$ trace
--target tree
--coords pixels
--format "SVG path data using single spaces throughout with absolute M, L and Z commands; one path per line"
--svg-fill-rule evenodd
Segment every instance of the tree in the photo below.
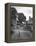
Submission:
M 26 18 L 23 13 L 18 13 L 18 18 L 20 23 L 24 22 L 25 20 L 26 22 Z
M 17 11 L 13 6 L 11 9 L 11 18 L 16 19 L 16 15 Z

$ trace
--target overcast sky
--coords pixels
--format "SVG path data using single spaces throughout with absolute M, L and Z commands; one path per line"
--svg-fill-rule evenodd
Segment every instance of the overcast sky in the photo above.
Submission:
M 26 16 L 26 20 L 29 20 L 29 16 L 33 17 L 33 8 L 31 7 L 22 7 L 14 6 L 13 5 L 14 9 L 15 7 L 18 13 L 22 13 Z

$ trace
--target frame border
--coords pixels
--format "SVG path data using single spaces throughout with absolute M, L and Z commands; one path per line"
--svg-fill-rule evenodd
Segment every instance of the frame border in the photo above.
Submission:
M 8 7 L 9 11 L 8 9 L 9 15 L 8 13 L 9 17 L 8 15 L 9 19 L 9 22 L 10 22 L 10 6 L 14 6 L 25 7 L 32 7 L 33 9 L 33 31 L 32 36 L 33 34 L 32 39 L 33 40 L 21 41 L 18 42 L 26 42 L 35 41 L 35 4 L 28 4 L 16 3 L 7 3 Z M 9 29 L 8 31 L 9 33 L 8 32 L 9 40 L 7 38 L 7 42 L 14 42 L 11 40 L 10 33 L 10 23 L 9 23 L 9 28 L 8 26 Z M 19 41 L 14 41 L 17 42 Z M 7 20 L 6 19 L 6 21 L 7 21 Z

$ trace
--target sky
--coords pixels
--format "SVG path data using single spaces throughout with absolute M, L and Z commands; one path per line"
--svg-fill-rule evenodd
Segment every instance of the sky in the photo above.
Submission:
M 16 8 L 16 9 L 18 13 L 22 13 L 26 16 L 26 20 L 29 20 L 29 16 L 33 17 L 33 8 L 31 7 L 22 7 L 14 6 L 10 6 L 15 8 Z

